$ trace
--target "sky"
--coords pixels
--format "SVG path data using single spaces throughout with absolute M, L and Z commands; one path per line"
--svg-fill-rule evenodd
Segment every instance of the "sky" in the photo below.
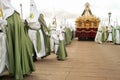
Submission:
M 87 1 L 90 5 L 90 8 L 94 16 L 98 17 L 102 20 L 100 21 L 106 21 L 106 25 L 107 24 L 108 18 L 108 14 L 109 12 L 113 13 L 111 15 L 111 24 L 115 24 L 113 23 L 118 22 L 120 25 L 120 1 L 118 0 L 34 0 L 36 4 L 37 8 L 39 12 L 44 14 L 45 17 L 50 18 L 54 17 L 55 15 L 58 18 L 62 19 L 65 18 L 73 21 L 74 24 L 74 20 L 78 17 L 81 16 L 82 13 L 85 7 L 86 6 L 84 6 Z M 15 8 L 20 12 L 20 3 L 22 4 L 23 16 L 24 18 L 28 17 L 29 13 L 29 10 L 30 0 L 11 0 L 12 3 Z

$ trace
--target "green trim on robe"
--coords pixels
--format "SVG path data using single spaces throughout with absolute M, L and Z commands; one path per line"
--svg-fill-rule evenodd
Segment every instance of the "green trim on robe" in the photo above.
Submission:
M 71 44 L 72 33 L 71 32 L 69 28 L 65 28 L 65 44 L 67 45 Z
M 49 30 L 48 30 L 46 22 L 45 22 L 43 14 L 40 14 L 39 17 L 38 21 L 39 21 L 41 25 L 41 29 L 43 33 L 45 45 L 46 55 L 45 56 L 51 55 L 50 54 L 51 51 L 50 50 L 50 37 L 46 35 L 46 33 L 47 31 L 49 35 Z
M 16 10 L 12 15 L 7 18 L 8 27 L 7 28 L 7 43 L 8 53 L 9 69 L 9 73 L 10 75 L 15 77 L 15 80 L 23 80 L 23 75 L 27 74 L 31 74 L 34 70 L 35 72 L 35 69 L 32 57 L 33 50 L 34 48 L 32 43 L 27 33 L 25 32 L 23 23 L 21 19 L 20 20 L 20 16 L 18 12 L 17 14 Z
M 116 33 L 116 32 L 115 28 L 112 28 L 112 42 L 115 43 L 116 43 L 116 37 L 115 39 Z
M 36 30 L 37 31 L 36 34 L 36 44 L 37 52 L 40 52 L 41 48 L 41 39 L 40 35 L 41 37 L 39 30 L 40 29 Z M 26 33 L 27 35 L 28 33 L 28 29 L 30 28 L 31 29 L 28 24 L 28 23 L 25 19 L 24 25 L 24 29 Z M 34 28 L 33 30 L 35 30 Z M 34 50 L 35 52 L 35 49 Z
M 60 42 L 57 53 L 57 59 L 60 60 L 65 60 L 68 55 L 67 54 L 66 48 L 65 47 L 64 40 L 60 41 Z
M 40 52 L 41 48 L 41 39 L 39 30 L 37 30 L 36 35 L 36 42 L 37 52 Z
M 104 42 L 105 41 L 104 37 L 104 33 L 102 33 L 101 41 Z
M 106 32 L 102 32 L 101 42 L 105 42 L 107 38 L 108 34 L 108 32 L 104 31 Z
M 112 39 L 114 44 L 116 44 L 116 34 L 117 36 L 116 31 L 119 30 L 119 35 L 120 33 L 120 27 L 116 29 L 114 27 L 112 30 Z
M 41 29 L 43 33 L 44 37 L 45 47 L 46 53 L 45 57 L 46 56 L 50 55 L 51 52 L 50 47 L 50 37 L 45 34 L 44 30 L 42 25 L 41 24 Z

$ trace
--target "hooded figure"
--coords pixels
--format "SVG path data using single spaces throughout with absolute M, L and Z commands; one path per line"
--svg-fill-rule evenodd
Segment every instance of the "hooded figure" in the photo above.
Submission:
M 0 77 L 4 71 L 6 66 L 7 66 L 7 70 L 8 68 L 8 57 L 6 45 L 6 33 L 2 32 L 4 31 L 2 29 L 0 32 Z M 3 27 L 0 23 L 0 28 L 2 26 Z M 0 21 L 1 23 L 1 19 Z M 4 24 L 4 26 L 5 26 L 5 25 Z
M 97 33 L 95 37 L 95 42 L 100 43 L 101 45 L 102 41 L 102 29 L 101 25 L 99 25 Z
M 5 20 L 3 20 L 3 14 L 1 4 L 0 5 L 0 75 L 1 77 L 3 72 L 4 72 L 6 65 L 8 69 L 8 62 L 7 64 L 8 60 L 8 59 L 7 55 L 8 57 L 7 53 L 6 42 L 6 34 L 5 30 L 7 23 L 7 21 Z
M 58 26 L 57 27 L 55 33 L 51 36 L 54 40 L 55 42 L 54 46 L 55 44 L 55 51 L 54 49 L 56 56 L 57 54 L 57 59 L 60 60 L 65 60 L 67 56 L 67 52 L 65 46 L 64 40 L 64 36 L 63 36 L 61 28 Z
M 113 43 L 116 44 L 120 44 L 120 26 L 118 25 L 117 24 L 114 30 L 112 30 L 113 34 Z
M 52 21 L 49 27 L 50 35 L 50 44 L 51 52 L 54 52 L 55 48 L 54 44 L 55 42 L 53 38 L 52 39 L 52 34 L 53 36 L 56 30 L 57 24 L 56 17 L 55 17 L 51 19 L 53 20 Z
M 108 32 L 107 37 L 107 41 L 112 42 L 112 36 L 113 38 L 112 33 L 113 26 L 111 24 L 110 27 L 109 25 L 107 29 Z
M 38 20 L 39 16 L 39 12 L 37 10 L 34 0 L 30 0 L 30 15 L 27 19 L 28 24 L 29 28 L 28 33 L 30 38 L 34 45 L 35 51 L 37 58 L 41 58 L 45 56 L 46 54 L 45 48 L 44 37 L 41 29 L 41 25 Z
M 70 45 L 71 44 L 71 40 L 72 36 L 71 29 L 70 30 L 69 26 L 68 24 L 65 28 L 65 41 L 66 45 Z
M 34 71 L 35 71 L 32 57 L 33 50 L 33 46 L 31 40 L 30 42 L 29 36 L 25 33 L 24 28 L 23 22 L 22 21 L 20 17 L 20 15 L 12 6 L 10 2 L 10 0 L 0 0 L 0 3 L 2 8 L 3 16 L 3 20 L 6 20 L 7 24 L 6 29 L 7 43 L 8 55 L 8 59 L 9 69 L 8 67 L 9 74 L 10 76 L 14 76 L 16 80 L 23 80 L 23 75 L 30 74 Z
M 50 50 L 50 36 L 48 28 L 46 23 L 44 19 L 44 15 L 42 13 L 39 15 L 39 19 L 38 20 L 41 25 L 42 32 L 44 36 L 45 46 L 46 55 L 44 56 L 46 56 L 50 55 L 51 51 Z

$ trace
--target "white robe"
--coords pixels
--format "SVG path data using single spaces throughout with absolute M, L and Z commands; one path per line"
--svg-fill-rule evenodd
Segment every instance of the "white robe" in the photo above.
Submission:
M 102 28 L 98 28 L 97 34 L 96 34 L 95 38 L 95 42 L 100 43 L 101 45 L 102 41 L 101 42 L 102 34 Z
M 51 25 L 50 30 L 50 36 L 51 34 L 50 41 L 50 45 L 51 51 L 55 51 L 55 44 L 54 46 L 55 42 L 52 36 L 55 34 L 56 29 L 56 25 Z
M 28 19 L 27 17 L 28 24 L 31 29 L 28 30 L 28 32 L 29 36 L 33 43 L 37 57 L 37 58 L 42 57 L 46 55 L 45 48 L 44 39 L 43 34 L 40 28 L 41 28 L 39 21 L 38 23 L 39 14 L 40 14 L 37 9 L 36 6 L 35 2 L 33 1 L 35 0 L 30 0 L 30 15 Z M 36 35 L 37 31 L 35 30 L 39 30 L 41 42 L 41 49 L 39 53 L 37 50 L 37 45 L 36 41 L 37 39 Z
M 0 35 L 0 75 L 2 75 L 2 73 L 7 65 L 8 68 L 8 58 L 7 54 L 6 41 L 6 34 L 1 32 Z
M 115 43 L 118 44 L 120 44 L 120 32 L 116 27 L 116 33 L 115 37 L 116 39 Z
M 29 26 L 31 26 L 31 28 L 36 29 L 36 30 L 32 30 L 32 29 L 30 29 L 28 30 L 28 33 L 31 40 L 32 41 L 35 49 L 35 51 L 37 56 L 39 58 L 39 57 L 42 57 L 46 55 L 46 52 L 45 51 L 44 37 L 43 37 L 43 33 L 42 32 L 41 29 L 39 29 L 40 27 L 39 23 L 29 24 Z M 37 29 L 39 29 L 39 33 L 40 33 L 40 39 L 41 39 L 41 49 L 40 52 L 37 51 L 37 47 L 36 46 L 37 44 L 36 44 L 36 40 L 38 39 L 36 38 L 36 33 L 38 32 L 36 31 Z
M 107 41 L 112 41 L 112 27 L 108 27 L 108 36 Z
M 4 71 L 6 66 L 7 66 L 7 69 L 9 65 L 8 62 L 7 48 L 6 43 L 6 33 L 5 35 L 6 31 L 5 33 L 5 28 L 7 24 L 6 18 L 7 18 L 13 14 L 15 10 L 12 5 L 11 6 L 10 0 L 0 0 L 0 7 L 2 7 L 2 13 L 3 11 L 2 15 L 3 14 L 0 19 L 1 20 L 0 23 L 0 28 L 1 28 L 3 32 L 0 33 L 0 77 Z
M 58 34 L 52 34 L 51 38 L 54 40 L 54 51 L 56 55 L 59 45 L 59 39 L 57 35 Z
M 61 29 L 57 29 L 53 35 L 51 36 L 53 39 L 55 43 L 54 46 L 56 47 L 54 48 L 55 54 L 57 53 L 60 42 L 60 41 L 64 40 L 64 37 L 62 33 Z

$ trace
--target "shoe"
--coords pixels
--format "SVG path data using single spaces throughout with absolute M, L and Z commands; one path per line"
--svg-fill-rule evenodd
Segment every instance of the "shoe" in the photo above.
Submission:
M 44 56 L 40 58 L 42 59 L 46 58 L 44 57 Z
M 59 59 L 57 58 L 58 61 L 64 61 L 64 59 Z
M 37 61 L 37 58 L 33 56 L 33 62 Z

